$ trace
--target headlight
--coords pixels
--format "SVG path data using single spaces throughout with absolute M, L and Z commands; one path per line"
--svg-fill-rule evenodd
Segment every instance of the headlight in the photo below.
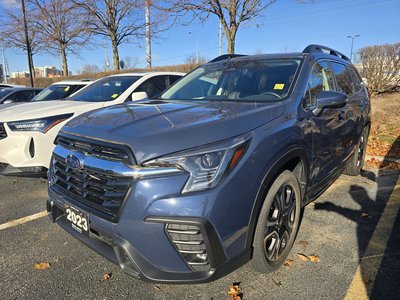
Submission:
M 162 167 L 171 166 L 175 166 L 184 170 L 190 173 L 190 177 L 185 186 L 182 193 L 197 191 L 211 188 L 216 186 L 222 178 L 230 172 L 238 163 L 245 153 L 252 135 L 250 132 L 230 140 L 220 143 L 214 144 L 192 150 L 185 151 L 173 154 L 169 156 L 159 158 L 145 163 L 144 166 L 158 166 Z
M 44 133 L 48 132 L 51 128 L 73 116 L 73 114 L 63 114 L 65 115 L 60 115 L 48 117 L 47 118 L 27 120 L 22 121 L 10 122 L 7 123 L 8 127 L 13 131 L 38 131 Z

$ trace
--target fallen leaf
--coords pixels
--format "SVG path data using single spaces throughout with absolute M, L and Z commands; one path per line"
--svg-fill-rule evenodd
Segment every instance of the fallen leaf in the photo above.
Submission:
M 240 288 L 240 282 L 236 282 L 234 283 L 229 288 L 228 295 L 230 296 L 232 300 L 240 300 L 242 299 L 242 295 L 243 294 L 239 293 L 241 289 Z
M 310 255 L 309 258 L 310 261 L 313 262 L 320 262 L 320 257 L 317 255 Z
M 306 241 L 302 240 L 303 241 L 299 241 L 298 244 L 303 247 L 305 247 L 309 245 L 310 244 Z
M 108 280 L 112 277 L 112 273 L 110 272 L 107 273 L 107 272 L 103 274 L 103 279 L 104 281 Z
M 297 256 L 303 261 L 308 261 L 311 259 L 306 255 L 301 253 L 297 253 Z
M 365 219 L 369 217 L 368 213 L 361 213 L 360 217 L 363 219 Z
M 293 265 L 294 261 L 295 260 L 289 259 L 287 259 L 284 264 L 285 267 L 289 268 Z
M 42 270 L 47 269 L 51 267 L 51 264 L 48 262 L 39 262 L 41 263 L 36 263 L 34 264 L 34 268 L 37 270 Z

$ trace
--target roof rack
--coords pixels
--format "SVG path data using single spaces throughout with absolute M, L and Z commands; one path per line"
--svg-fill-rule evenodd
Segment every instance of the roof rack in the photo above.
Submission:
M 238 57 L 246 56 L 247 55 L 237 54 L 224 54 L 222 55 L 221 55 L 209 61 L 209 63 L 211 63 L 219 61 L 233 58 Z
M 328 47 L 320 45 L 312 44 L 310 45 L 308 45 L 303 51 L 303 53 L 324 53 L 336 56 L 350 62 L 352 61 L 345 55 L 338 51 Z
M 93 81 L 93 79 L 87 78 L 85 79 L 81 79 L 77 81 L 84 82 L 88 82 Z

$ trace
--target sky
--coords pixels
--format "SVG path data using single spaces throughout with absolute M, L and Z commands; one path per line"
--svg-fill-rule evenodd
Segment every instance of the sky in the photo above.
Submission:
M 278 0 L 266 10 L 263 16 L 250 23 L 244 23 L 240 26 L 236 40 L 236 53 L 245 54 L 288 52 L 300 52 L 309 44 L 321 44 L 335 49 L 349 56 L 351 49 L 351 39 L 346 36 L 361 35 L 354 40 L 354 52 L 366 46 L 400 42 L 400 0 L 305 0 L 301 1 L 291 0 Z M 187 26 L 175 24 L 173 28 L 161 34 L 152 44 L 152 62 L 153 66 L 171 65 L 184 63 L 189 56 L 195 56 L 197 50 L 200 56 L 209 59 L 219 56 L 218 19 L 212 15 L 204 22 L 195 21 Z M 103 68 L 105 64 L 105 51 L 104 42 L 101 38 L 96 44 L 89 49 L 80 50 L 79 55 L 68 55 L 69 68 L 75 75 L 85 64 L 93 64 Z M 120 59 L 130 58 L 136 63 L 136 67 L 145 67 L 145 39 L 120 46 Z M 26 55 L 14 49 L 5 49 L 10 72 L 28 70 Z M 34 66 L 52 65 L 60 68 L 61 62 L 60 58 L 46 53 L 42 53 L 34 55 Z M 7 5 L 17 0 L 0 0 L 0 12 Z M 110 43 L 106 42 L 108 50 L 108 60 L 112 63 L 112 52 Z M 224 36 L 223 53 L 226 52 L 227 43 Z

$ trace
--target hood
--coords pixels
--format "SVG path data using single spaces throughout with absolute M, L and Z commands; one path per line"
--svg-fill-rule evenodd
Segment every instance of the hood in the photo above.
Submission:
M 122 104 L 86 113 L 68 122 L 61 130 L 67 133 L 123 144 L 129 145 L 133 151 L 138 164 L 150 159 L 167 154 L 226 139 L 252 130 L 280 116 L 283 112 L 284 104 L 280 103 L 242 103 L 214 101 L 153 101 L 149 100 L 136 104 Z
M 68 101 L 62 100 L 60 101 L 54 100 L 52 101 L 42 101 L 27 103 L 23 103 L 16 105 L 7 106 L 3 108 L 3 105 L 0 105 L 0 122 L 7 122 L 24 120 L 35 119 L 57 115 L 62 114 L 70 113 L 74 113 L 78 114 L 84 112 L 97 108 L 103 107 L 103 102 L 90 102 Z

